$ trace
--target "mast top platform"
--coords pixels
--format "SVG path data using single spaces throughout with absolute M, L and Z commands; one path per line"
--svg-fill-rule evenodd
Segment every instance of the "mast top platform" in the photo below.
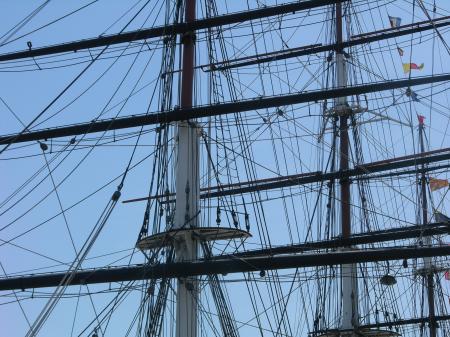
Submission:
M 398 332 L 390 330 L 382 329 L 370 329 L 365 328 L 361 329 L 355 329 L 357 330 L 349 329 L 331 329 L 317 335 L 317 337 L 349 337 L 353 336 L 368 337 L 395 337 L 402 336 Z
M 250 233 L 241 229 L 218 227 L 199 227 L 197 228 L 186 228 L 170 230 L 145 237 L 138 241 L 136 245 L 140 250 L 145 250 L 156 249 L 161 247 L 173 245 L 173 244 L 185 241 L 188 236 L 195 240 L 208 241 L 226 240 L 237 239 L 245 239 L 251 237 Z

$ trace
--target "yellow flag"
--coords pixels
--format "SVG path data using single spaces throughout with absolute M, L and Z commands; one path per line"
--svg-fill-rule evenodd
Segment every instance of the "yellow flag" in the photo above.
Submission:
M 431 191 L 435 191 L 442 188 L 450 186 L 449 185 L 449 181 L 444 179 L 429 178 L 430 189 Z

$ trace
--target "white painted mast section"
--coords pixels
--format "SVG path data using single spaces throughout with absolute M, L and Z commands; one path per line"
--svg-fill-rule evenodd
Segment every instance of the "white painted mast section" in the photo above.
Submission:
M 182 228 L 190 228 L 199 226 L 199 143 L 197 128 L 185 122 L 180 122 L 178 125 L 178 148 L 176 172 L 176 200 L 175 221 L 174 225 L 175 229 Z M 197 337 L 198 289 L 198 283 L 196 277 L 178 279 L 177 286 L 176 323 L 176 337 Z M 197 255 L 198 251 L 197 242 L 192 239 L 190 231 L 186 231 L 184 239 L 176 244 L 176 262 L 193 260 L 197 259 Z
M 346 264 L 341 266 L 341 323 L 340 330 L 353 330 L 357 328 L 359 324 L 358 293 L 357 276 L 357 264 Z M 348 169 L 348 164 L 349 156 L 348 151 L 349 147 L 348 142 L 348 127 L 347 119 L 351 111 L 348 105 L 346 97 L 339 97 L 334 100 L 334 109 L 337 116 L 340 116 L 340 142 L 347 141 L 346 150 L 347 153 L 343 153 L 341 144 L 341 163 L 340 169 Z M 347 70 L 343 50 L 338 48 L 336 51 L 336 82 L 338 88 L 343 88 L 347 86 Z M 341 214 L 341 236 L 346 236 L 351 234 L 351 209 L 344 210 L 350 203 L 350 194 L 348 194 L 348 201 L 340 200 L 342 213 L 349 213 L 347 214 Z M 336 40 L 337 44 L 342 43 L 343 37 L 342 20 L 342 3 L 336 5 Z M 341 333 L 341 335 L 349 335 L 353 333 L 349 331 L 348 333 Z M 346 164 L 341 164 L 344 157 Z M 343 185 L 341 180 L 340 188 L 342 189 Z

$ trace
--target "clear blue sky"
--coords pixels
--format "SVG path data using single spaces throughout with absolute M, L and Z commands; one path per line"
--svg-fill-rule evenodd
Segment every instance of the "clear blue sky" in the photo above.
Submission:
M 90 152 L 95 139 L 84 141 L 65 159 L 67 152 L 57 153 L 68 144 L 69 138 L 45 142 L 50 148 L 46 156 L 57 184 L 76 168 L 54 194 L 52 180 L 48 177 L 33 190 L 28 190 L 48 174 L 46 161 L 37 143 L 28 143 L 22 148 L 16 146 L 0 155 L 0 220 L 0 239 L 8 241 L 59 213 L 61 205 L 67 208 L 111 181 L 109 185 L 79 205 L 65 212 L 70 235 L 62 216 L 58 216 L 7 244 L 0 244 L 0 261 L 7 274 L 64 270 L 60 262 L 71 262 L 75 256 L 70 234 L 78 251 L 119 183 L 114 179 L 122 174 L 131 155 L 136 137 L 96 147 Z M 36 129 L 92 120 L 101 114 L 103 118 L 143 113 L 159 109 L 160 90 L 154 85 L 159 77 L 161 53 L 152 39 L 127 73 L 134 59 L 133 53 L 117 61 L 120 50 L 109 54 L 110 58 L 95 63 L 38 121 Z M 273 118 L 273 111 L 252 112 L 244 134 L 254 141 L 251 147 L 258 178 L 323 169 L 321 153 L 329 153 L 330 131 L 325 128 L 325 142 L 318 144 L 317 138 L 321 128 L 321 106 L 286 107 L 288 123 L 275 123 L 269 127 L 262 122 L 262 116 Z M 363 147 L 366 162 L 414 152 L 418 130 L 404 125 L 416 122 L 416 113 L 425 115 L 430 149 L 450 146 L 447 84 L 433 89 L 434 97 L 430 97 L 430 89 L 419 91 L 422 103 L 412 103 L 396 91 L 397 106 L 393 106 L 390 95 L 370 95 L 369 109 L 401 121 L 403 126 L 394 121 L 364 124 L 361 132 L 365 140 Z M 23 129 L 14 114 L 26 124 L 42 111 L 89 62 L 89 55 L 82 51 L 61 56 L 4 64 L 0 64 L 0 96 L 13 113 L 0 101 L 0 134 L 14 133 Z M 9 38 L 6 34 L 0 40 L 0 53 L 26 49 L 28 40 L 35 47 L 119 32 L 144 1 L 102 0 L 63 20 L 11 43 L 6 43 L 70 12 L 91 1 L 51 1 L 30 21 Z M 372 46 L 374 54 L 365 58 L 368 48 L 355 50 L 348 62 L 353 64 L 359 83 L 404 77 L 401 62 L 425 63 L 425 68 L 413 76 L 449 72 L 448 53 L 440 41 L 427 35 L 421 40 L 417 37 L 411 49 L 409 37 Z M 247 98 L 316 89 L 324 84 L 324 54 L 309 60 L 305 58 L 277 64 L 275 76 L 263 68 L 243 69 L 235 83 L 239 95 Z M 127 264 L 142 223 L 145 203 L 119 203 L 88 257 L 107 256 L 87 260 L 82 267 Z M 273 244 L 303 241 L 308 231 L 306 225 L 312 215 L 317 186 L 295 188 L 286 193 L 296 194 L 285 205 L 281 199 L 264 202 L 268 236 Z M 77 293 L 86 293 L 87 287 L 71 287 L 66 291 L 74 297 L 62 299 L 41 332 L 40 336 L 70 336 L 74 320 L 73 336 L 77 336 L 115 294 L 82 296 L 77 306 Z M 415 186 L 413 178 L 372 186 L 375 206 L 374 227 L 393 227 L 415 222 Z M 9 337 L 24 336 L 28 328 L 26 317 L 32 323 L 46 302 L 51 289 L 18 292 L 24 314 L 11 293 L 2 298 L 0 309 L 0 334 Z M 233 43 L 225 46 L 230 59 L 283 48 L 275 25 L 264 41 L 260 37 L 261 26 L 256 22 L 252 28 L 247 26 L 224 33 L 234 37 Z M 327 33 L 322 28 L 323 13 L 319 11 L 299 15 L 301 21 L 285 17 L 283 37 L 289 48 L 327 41 Z M 403 24 L 411 23 L 413 18 L 409 1 L 392 1 L 387 5 L 374 2 L 370 12 L 364 12 L 351 24 L 364 32 L 388 27 L 388 15 L 401 17 Z M 232 118 L 226 120 L 232 131 L 224 136 L 229 162 L 236 156 L 236 167 L 230 163 L 231 175 L 227 176 L 223 147 L 213 148 L 213 155 L 218 154 L 221 183 L 251 180 L 253 176 L 244 170 L 246 153 L 236 146 L 237 127 Z M 152 155 L 130 172 L 124 186 L 122 200 L 145 196 L 148 192 L 153 161 Z M 0 34 L 4 34 L 40 5 L 42 1 L 0 1 Z M 133 290 L 113 316 L 105 336 L 123 336 L 138 308 L 141 293 Z M 253 319 L 250 324 L 257 325 L 245 288 L 232 283 L 227 286 L 237 321 Z M 125 30 L 163 24 L 165 8 L 162 1 L 151 1 L 149 5 Z M 309 327 L 300 325 L 302 314 L 311 319 L 316 304 L 310 297 L 304 314 L 301 300 L 311 294 L 297 292 L 297 282 L 295 296 L 288 309 L 300 312 L 294 326 L 299 336 L 306 336 Z M 156 133 L 152 131 L 143 135 L 133 159 L 133 164 L 148 156 L 154 149 Z M 208 74 L 197 68 L 196 77 L 196 104 L 208 104 Z M 268 242 L 261 237 L 262 226 L 254 225 L 248 248 L 256 248 Z M 203 225 L 215 226 L 216 206 L 214 201 L 210 209 L 203 208 Z M 7 203 L 2 202 L 37 171 L 43 169 L 33 182 Z M 245 3 L 228 2 L 218 3 L 220 13 L 245 9 Z M 197 65 L 208 64 L 207 49 L 203 41 L 197 51 Z M 245 196 L 252 223 L 259 223 L 258 211 L 250 206 L 252 198 Z M 438 191 L 434 199 L 442 211 L 450 211 L 447 198 L 440 204 L 442 193 Z M 450 4 L 445 0 L 437 1 L 440 15 L 448 15 Z M 359 210 L 354 213 L 355 232 L 363 229 L 362 216 Z M 139 90 L 120 111 L 120 104 L 132 91 L 136 83 Z M 240 336 L 256 336 L 257 328 L 243 327 Z M 243 214 L 242 198 L 228 200 Z M 262 194 L 261 199 L 280 198 L 280 191 Z M 108 289 L 108 285 L 89 286 L 90 293 Z M 218 100 L 231 100 L 222 74 L 224 97 Z M 230 213 L 223 212 L 223 225 L 230 226 Z M 405 52 L 402 60 L 395 49 L 396 42 Z M 314 226 L 325 220 L 324 215 L 314 217 Z M 203 150 L 202 171 L 207 169 L 206 154 Z M 314 227 L 311 234 L 315 239 L 323 234 Z M 375 116 L 367 113 L 360 120 L 366 122 Z M 142 255 L 138 252 L 132 262 L 142 262 Z M 425 17 L 416 7 L 418 22 Z M 325 200 L 321 200 L 322 206 L 318 211 L 325 213 Z M 198 13 L 204 13 L 204 5 L 198 5 Z M 448 29 L 443 29 L 444 37 L 448 43 Z M 142 46 L 138 45 L 129 51 L 137 52 Z M 265 329 L 277 329 L 264 322 Z M 444 172 L 438 177 L 449 178 L 448 173 Z M 164 327 L 170 327 L 172 320 L 168 319 Z M 332 227 L 332 235 L 337 235 L 337 228 Z M 250 7 L 256 7 L 258 2 L 251 1 Z M 289 284 L 282 288 L 286 295 Z M 444 290 L 448 299 L 448 284 Z M 100 137 L 96 133 L 87 138 Z M 93 331 L 90 327 L 83 336 Z M 83 91 L 95 82 L 91 89 Z

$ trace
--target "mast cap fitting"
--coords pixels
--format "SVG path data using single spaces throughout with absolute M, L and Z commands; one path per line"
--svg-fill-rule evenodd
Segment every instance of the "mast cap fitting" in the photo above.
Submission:
M 196 41 L 196 35 L 194 31 L 189 31 L 184 33 L 183 33 L 181 37 L 181 41 L 183 44 L 186 43 L 190 42 L 195 43 Z

